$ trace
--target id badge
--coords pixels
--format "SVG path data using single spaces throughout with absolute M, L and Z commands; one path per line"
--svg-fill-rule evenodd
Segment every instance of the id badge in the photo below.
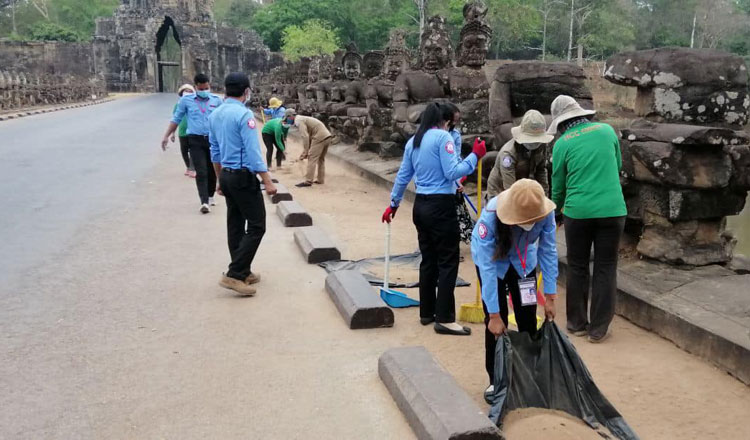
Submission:
M 536 305 L 537 301 L 536 278 L 532 277 L 527 278 L 523 278 L 519 280 L 519 285 L 521 300 L 523 306 Z

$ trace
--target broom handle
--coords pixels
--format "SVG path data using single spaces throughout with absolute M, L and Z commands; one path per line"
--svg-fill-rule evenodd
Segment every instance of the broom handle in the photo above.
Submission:
M 385 264 L 384 279 L 383 284 L 386 291 L 389 289 L 389 275 L 390 253 L 390 249 L 391 227 L 391 223 L 387 222 L 385 250 L 386 250 L 385 255 Z
M 481 157 L 478 161 L 478 167 L 477 190 L 478 188 L 477 197 L 477 202 L 478 211 L 477 221 L 481 217 L 482 211 L 482 161 Z M 476 304 L 481 304 L 481 288 L 478 282 L 477 284 L 476 293 Z

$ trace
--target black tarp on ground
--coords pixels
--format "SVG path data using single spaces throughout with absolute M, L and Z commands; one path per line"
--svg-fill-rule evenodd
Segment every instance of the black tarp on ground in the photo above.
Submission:
M 349 260 L 338 260 L 319 263 L 319 266 L 324 268 L 327 273 L 343 270 L 358 270 L 372 286 L 383 286 L 383 279 L 377 277 L 367 270 L 375 264 L 384 265 L 384 257 L 377 257 L 353 261 Z M 418 271 L 421 260 L 421 252 L 413 252 L 413 253 L 391 256 L 390 261 L 390 266 L 410 266 L 416 271 L 415 274 L 418 278 Z M 415 288 L 419 287 L 419 281 L 405 283 L 389 282 L 389 288 Z M 463 287 L 470 286 L 470 283 L 458 277 L 456 283 L 456 287 Z
M 545 322 L 533 340 L 528 333 L 511 332 L 498 339 L 495 357 L 495 393 L 489 415 L 490 419 L 499 426 L 506 414 L 515 409 L 528 408 L 543 408 L 563 411 L 581 419 L 595 430 L 604 425 L 619 440 L 638 440 L 638 437 L 615 408 L 598 389 L 585 365 L 572 344 L 554 322 Z

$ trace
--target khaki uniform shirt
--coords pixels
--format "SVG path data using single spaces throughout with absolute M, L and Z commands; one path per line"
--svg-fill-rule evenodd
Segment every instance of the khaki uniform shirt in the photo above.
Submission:
M 549 195 L 548 175 L 546 165 L 546 145 L 542 145 L 532 152 L 511 139 L 503 147 L 498 155 L 488 180 L 488 197 L 491 199 L 520 179 L 527 178 L 535 180 L 541 184 L 546 194 Z
M 333 136 L 323 123 L 317 119 L 312 117 L 297 115 L 295 118 L 295 124 L 298 128 L 300 134 L 304 140 L 303 145 L 306 152 L 310 149 L 311 144 L 322 142 Z

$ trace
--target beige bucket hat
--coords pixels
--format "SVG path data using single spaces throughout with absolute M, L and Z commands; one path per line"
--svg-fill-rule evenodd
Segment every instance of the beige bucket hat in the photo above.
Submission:
M 496 214 L 500 221 L 507 225 L 519 225 L 539 221 L 547 216 L 556 209 L 556 204 L 546 197 L 543 188 L 537 181 L 529 179 L 520 179 L 513 184 L 508 190 L 502 192 L 498 197 Z
M 554 136 L 546 133 L 546 122 L 544 116 L 539 112 L 535 110 L 528 110 L 524 116 L 519 126 L 511 128 L 511 131 L 514 141 L 520 144 L 539 143 L 546 144 L 550 142 L 554 139 Z
M 193 86 L 189 84 L 184 84 L 177 90 L 178 95 L 182 96 L 183 92 L 188 91 L 192 92 L 190 93 L 195 93 L 195 90 Z
M 596 110 L 584 110 L 574 98 L 566 95 L 560 95 L 551 103 L 551 115 L 553 119 L 547 132 L 549 134 L 555 135 L 557 133 L 559 124 L 570 119 L 583 116 L 588 116 L 596 114 Z

